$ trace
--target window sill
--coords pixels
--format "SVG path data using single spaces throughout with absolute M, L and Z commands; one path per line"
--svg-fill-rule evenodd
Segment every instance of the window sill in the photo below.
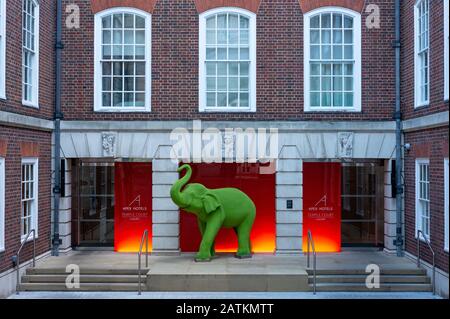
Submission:
M 227 108 L 223 107 L 225 108 L 200 108 L 199 113 L 256 113 L 256 109 L 244 108 Z
M 33 241 L 33 237 L 31 234 L 30 237 L 25 241 L 26 234 L 25 236 L 21 236 L 21 243 L 26 243 L 31 242 Z M 37 240 L 39 238 L 37 234 L 34 238 Z
M 38 109 L 39 109 L 39 105 L 36 103 L 35 103 L 28 101 L 22 100 L 22 106 Z
M 414 109 L 416 110 L 420 110 L 428 107 L 430 103 L 429 102 L 425 102 L 417 105 L 415 105 Z
M 97 113 L 151 113 L 151 109 L 149 108 L 129 108 L 121 109 L 121 107 L 116 107 L 118 108 L 94 108 L 94 112 Z
M 333 108 L 321 108 L 313 109 L 315 108 L 310 108 L 308 109 L 304 109 L 304 112 L 307 113 L 362 113 L 361 109 L 357 108 L 339 108 L 341 109 Z

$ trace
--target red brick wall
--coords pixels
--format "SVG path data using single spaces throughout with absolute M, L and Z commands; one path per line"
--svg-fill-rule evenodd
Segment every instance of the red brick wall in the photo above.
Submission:
M 55 27 L 56 1 L 50 0 L 40 0 L 39 65 L 39 77 L 40 81 L 39 86 L 39 109 L 22 106 L 22 0 L 9 0 L 6 9 L 7 22 L 6 25 L 6 93 L 7 101 L 0 99 L 0 110 L 49 119 L 53 118 L 54 106 L 54 43 Z
M 257 13 L 259 7 L 262 0 L 195 0 L 196 5 L 198 13 L 201 13 L 214 8 L 223 7 L 236 7 L 244 9 Z
M 394 35 L 394 3 L 389 0 L 370 1 L 380 6 L 382 17 L 380 29 L 365 29 L 365 13 L 362 14 L 362 113 L 323 113 L 307 114 L 303 113 L 303 17 L 298 0 L 262 0 L 257 14 L 257 113 L 218 114 L 198 113 L 198 13 L 194 0 L 159 0 L 156 4 L 152 19 L 152 113 L 115 114 L 93 113 L 93 31 L 94 17 L 91 10 L 90 1 L 78 2 L 81 10 L 81 29 L 64 30 L 65 49 L 63 53 L 63 110 L 66 120 L 186 120 L 190 119 L 219 120 L 391 120 L 395 101 L 394 90 L 394 51 L 391 46 Z M 73 1 L 65 0 L 64 5 Z
M 116 7 L 132 7 L 140 9 L 148 12 L 153 13 L 154 7 L 157 1 L 158 0 L 148 0 L 144 1 L 140 0 L 91 0 L 91 4 L 92 12 L 96 13 L 109 8 Z
M 20 241 L 21 191 L 21 167 L 22 153 L 26 147 L 33 146 L 27 152 L 37 148 L 39 151 L 38 157 L 39 161 L 38 222 L 38 238 L 36 244 L 36 255 L 42 254 L 50 249 L 50 245 L 51 197 L 51 133 L 27 129 L 13 128 L 0 125 L 0 140 L 5 142 L 6 146 L 5 168 L 6 178 L 5 207 L 5 252 L 0 253 L 0 273 L 12 267 L 11 257 L 16 253 L 21 243 Z M 21 256 L 21 262 L 28 260 L 32 257 L 32 242 L 25 244 Z
M 416 0 L 404 0 L 402 4 L 401 16 L 402 16 L 401 40 L 402 50 L 402 86 L 401 90 L 402 102 L 402 111 L 405 119 L 423 116 L 425 115 L 449 110 L 449 102 L 444 100 L 444 56 L 443 1 L 429 0 L 430 10 L 429 15 L 430 25 L 429 23 L 430 40 L 430 106 L 414 109 L 414 7 Z
M 444 157 L 448 157 L 449 128 L 444 127 L 420 131 L 405 134 L 405 143 L 410 143 L 412 147 L 410 152 L 406 154 L 405 159 L 405 222 L 406 250 L 416 256 L 415 223 L 415 159 L 418 158 L 429 158 L 430 162 L 430 190 L 431 232 L 430 236 L 432 246 L 436 253 L 436 258 L 437 266 L 447 272 L 449 271 L 449 254 L 444 251 L 444 181 L 443 177 L 444 171 Z M 431 262 L 432 260 L 428 248 L 422 243 L 421 251 L 426 261 Z
M 354 10 L 354 11 L 361 12 L 364 6 L 364 0 L 299 0 L 299 2 L 303 12 L 305 13 L 318 8 L 326 6 L 338 6 L 343 7 Z

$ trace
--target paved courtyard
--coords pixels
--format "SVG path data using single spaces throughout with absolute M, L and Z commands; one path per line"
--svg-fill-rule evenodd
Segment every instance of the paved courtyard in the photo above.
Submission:
M 438 296 L 434 296 L 430 293 L 425 292 L 421 293 L 410 293 L 406 292 L 398 293 L 380 293 L 360 292 L 356 293 L 338 292 L 320 292 L 315 295 L 313 293 L 305 292 L 253 292 L 246 293 L 242 292 L 207 292 L 203 293 L 199 292 L 143 292 L 140 297 L 134 292 L 22 292 L 18 295 L 12 295 L 8 299 L 181 299 L 234 299 L 238 300 L 247 299 L 443 299 Z

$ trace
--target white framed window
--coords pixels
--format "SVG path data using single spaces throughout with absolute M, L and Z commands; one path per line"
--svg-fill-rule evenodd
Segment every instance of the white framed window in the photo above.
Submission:
M 5 170 L 5 160 L 4 158 L 0 158 L 0 252 L 5 250 L 5 189 L 6 185 Z
M 430 235 L 430 178 L 429 159 L 416 159 L 416 235 L 417 237 L 417 231 L 420 230 L 422 231 L 423 235 L 429 239 Z
M 95 31 L 94 48 L 95 54 L 94 65 L 94 111 L 101 112 L 151 112 L 151 14 L 140 10 L 129 8 L 113 8 L 95 14 Z
M 199 37 L 199 112 L 256 112 L 256 14 L 243 9 L 228 7 L 224 7 L 207 11 L 200 14 Z
M 444 19 L 444 100 L 449 100 L 449 69 L 450 65 L 449 62 L 450 57 L 449 56 L 450 53 L 449 48 L 449 25 L 450 21 L 449 14 L 450 16 L 449 0 L 444 0 L 444 7 L 443 11 Z
M 38 108 L 39 78 L 39 3 L 35 0 L 23 0 L 22 3 L 22 105 Z
M 6 71 L 6 0 L 0 0 L 0 99 L 6 99 L 5 85 Z
M 444 161 L 444 218 L 445 222 L 444 227 L 444 248 L 448 253 L 449 249 L 449 195 L 450 197 L 449 190 L 449 158 L 445 158 Z
M 37 228 L 38 222 L 38 158 L 23 158 L 21 168 L 21 238 L 23 241 L 30 230 L 35 229 L 36 238 L 38 232 Z
M 324 7 L 308 12 L 304 17 L 304 112 L 340 111 L 361 112 L 361 15 L 355 11 L 338 7 Z
M 429 73 L 430 64 L 429 59 L 429 0 L 419 0 L 414 7 L 414 12 L 415 22 L 414 26 L 415 34 L 415 107 L 421 107 L 429 104 L 429 90 L 430 92 L 429 83 L 430 80 Z

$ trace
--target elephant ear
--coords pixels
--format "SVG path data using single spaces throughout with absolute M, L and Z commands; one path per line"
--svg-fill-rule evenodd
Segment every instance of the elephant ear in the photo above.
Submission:
M 218 201 L 217 197 L 210 193 L 206 193 L 202 198 L 203 206 L 206 213 L 209 214 L 214 211 L 219 207 L 221 206 L 220 202 Z

